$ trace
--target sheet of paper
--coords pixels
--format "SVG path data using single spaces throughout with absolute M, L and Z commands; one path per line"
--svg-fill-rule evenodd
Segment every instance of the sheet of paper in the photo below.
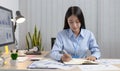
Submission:
M 28 57 L 18 57 L 17 60 L 18 62 L 22 62 L 28 59 Z
M 102 59 L 98 60 L 99 63 L 104 64 L 120 64 L 120 59 Z
M 117 71 L 115 70 L 120 70 L 120 68 L 117 67 L 112 65 L 79 65 L 79 68 L 83 71 L 95 71 L 102 70 L 106 71 L 107 69 L 107 71 L 112 70 Z
M 33 69 L 56 69 L 57 68 L 65 70 L 69 70 L 73 68 L 74 68 L 74 66 L 68 65 L 66 65 L 62 63 L 55 61 L 41 60 L 39 61 L 35 61 L 31 64 L 28 66 L 28 68 Z
M 41 57 L 34 57 L 29 59 L 32 61 L 38 61 L 44 59 Z

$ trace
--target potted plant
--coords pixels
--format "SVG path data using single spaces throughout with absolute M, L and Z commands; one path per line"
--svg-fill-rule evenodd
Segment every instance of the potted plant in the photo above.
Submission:
M 10 61 L 11 65 L 15 66 L 16 65 L 16 61 L 18 57 L 18 50 L 14 51 L 11 50 L 11 60 Z
M 37 26 L 36 28 L 36 24 L 34 28 L 34 33 L 32 35 L 29 31 L 28 34 L 26 36 L 26 40 L 28 51 L 30 51 L 30 49 L 33 49 L 37 51 L 37 52 L 41 52 L 43 50 L 42 43 L 42 39 L 41 35 L 40 30 L 38 32 Z M 37 48 L 37 49 L 36 50 L 36 48 Z

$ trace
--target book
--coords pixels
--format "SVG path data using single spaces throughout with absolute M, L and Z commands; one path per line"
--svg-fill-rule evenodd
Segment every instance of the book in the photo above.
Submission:
M 71 64 L 84 65 L 95 65 L 100 64 L 96 61 L 92 61 L 84 59 L 79 59 L 81 58 L 77 59 L 79 58 L 71 58 L 73 59 L 68 62 L 64 62 L 64 64 Z

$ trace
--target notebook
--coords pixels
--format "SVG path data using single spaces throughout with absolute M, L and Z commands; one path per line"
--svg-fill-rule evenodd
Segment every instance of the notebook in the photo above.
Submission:
M 87 65 L 95 65 L 100 64 L 96 61 L 92 61 L 84 59 L 73 58 L 73 59 L 68 62 L 64 62 L 64 64 L 74 64 Z

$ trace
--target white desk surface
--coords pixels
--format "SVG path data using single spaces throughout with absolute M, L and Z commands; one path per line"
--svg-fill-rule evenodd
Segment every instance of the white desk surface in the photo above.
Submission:
M 27 56 L 28 58 L 28 59 L 22 62 L 18 62 L 16 66 L 12 66 L 10 65 L 10 58 L 8 58 L 6 61 L 8 62 L 4 66 L 0 67 L 0 71 L 82 71 L 80 68 L 76 67 L 70 70 L 62 70 L 62 69 L 29 69 L 27 68 L 28 67 L 28 65 L 32 63 L 32 61 L 30 61 L 29 57 L 33 58 L 32 57 L 35 57 L 36 55 L 34 56 L 34 55 L 31 55 L 31 56 L 29 55 L 29 56 Z M 43 57 L 44 58 L 44 57 L 48 52 L 46 53 L 44 51 L 42 55 L 39 55 L 39 57 Z M 112 64 L 120 68 L 120 64 Z M 110 71 L 116 71 L 116 70 L 110 70 Z M 96 70 L 96 71 L 99 71 L 99 70 Z M 120 70 L 117 70 L 117 71 L 120 71 Z M 38 57 L 38 56 L 37 56 Z M 108 71 L 109 71 L 109 70 Z

